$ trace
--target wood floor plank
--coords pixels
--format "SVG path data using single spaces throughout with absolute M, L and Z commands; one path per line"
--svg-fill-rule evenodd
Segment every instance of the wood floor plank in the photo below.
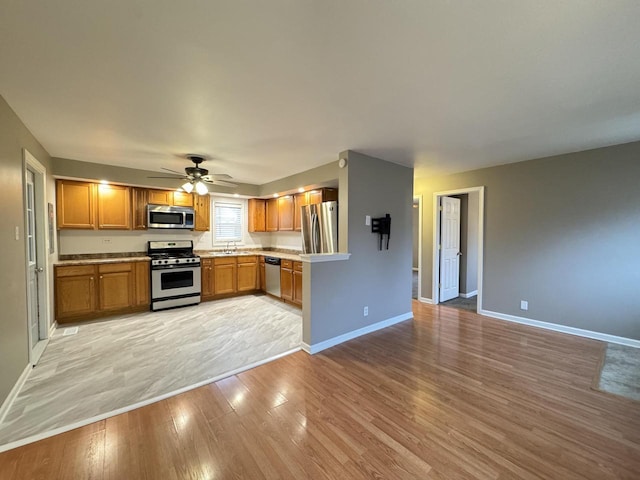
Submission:
M 320 479 L 524 479 L 599 480 L 640 478 L 640 403 L 591 389 L 602 355 L 602 342 L 482 317 L 474 313 L 414 302 L 415 318 L 311 356 L 300 352 L 209 385 L 115 417 L 0 454 L 0 478 L 5 479 L 157 479 L 225 478 L 238 479 L 307 478 Z

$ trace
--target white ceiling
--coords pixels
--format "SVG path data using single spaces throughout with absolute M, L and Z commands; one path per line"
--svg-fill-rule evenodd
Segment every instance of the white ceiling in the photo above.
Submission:
M 214 160 L 203 165 L 213 171 L 230 173 L 237 181 L 260 184 L 337 159 L 338 151 L 352 149 L 416 167 L 416 177 L 465 170 L 640 139 L 640 3 L 636 0 L 513 0 L 408 0 L 400 1 L 364 0 L 216 1 L 134 0 L 33 2 L 4 0 L 0 20 L 0 93 L 52 156 L 155 170 L 164 167 L 180 170 L 189 163 L 178 156 L 191 152 L 213 155 Z

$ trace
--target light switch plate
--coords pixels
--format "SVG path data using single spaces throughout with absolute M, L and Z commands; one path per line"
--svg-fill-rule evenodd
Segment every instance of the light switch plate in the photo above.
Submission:
M 370 226 L 371 224 L 371 217 L 370 215 L 366 215 L 365 218 L 365 224 L 366 226 Z
M 520 308 L 520 309 L 524 311 L 528 310 L 528 301 L 522 300 L 521 299 Z
M 20 238 L 19 226 L 16 226 L 15 229 L 15 240 L 19 240 Z

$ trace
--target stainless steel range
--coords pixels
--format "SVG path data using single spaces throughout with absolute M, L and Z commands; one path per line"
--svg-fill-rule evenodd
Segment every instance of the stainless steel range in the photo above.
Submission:
M 189 239 L 179 241 L 149 241 L 147 253 L 151 258 L 151 310 L 155 311 L 182 306 L 200 303 L 201 297 L 201 267 L 200 258 L 193 253 L 193 242 Z

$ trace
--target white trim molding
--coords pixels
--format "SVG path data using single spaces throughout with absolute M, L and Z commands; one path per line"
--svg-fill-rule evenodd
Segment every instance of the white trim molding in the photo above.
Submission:
M 4 445 L 0 445 L 0 453 L 59 434 L 108 418 L 160 401 L 220 380 L 270 362 L 294 353 L 300 351 L 300 347 L 295 348 L 273 356 L 216 376 L 182 388 L 148 399 L 102 414 L 42 433 L 21 439 Z
M 329 262 L 336 261 L 340 261 L 349 260 L 351 253 L 327 253 L 323 254 L 300 254 L 300 258 L 302 262 L 311 263 Z
M 9 393 L 7 397 L 0 407 L 0 423 L 3 422 L 6 415 L 10 409 L 17 396 L 27 379 L 30 373 L 33 368 L 30 362 L 25 368 L 20 376 Z M 0 452 L 2 451 L 0 447 Z
M 407 312 L 407 313 L 399 315 L 359 329 L 343 334 L 321 342 L 312 345 L 302 342 L 302 350 L 310 354 L 314 354 L 347 341 L 393 325 L 413 318 L 413 312 Z
M 478 291 L 476 290 L 473 291 L 468 293 L 460 293 L 459 295 L 464 298 L 470 298 L 478 295 Z
M 479 314 L 498 319 L 540 328 L 593 339 L 637 348 L 640 348 L 640 340 L 632 339 L 578 328 L 531 319 L 502 313 L 478 309 Z
M 433 299 L 425 297 L 420 297 L 418 298 L 419 302 L 427 304 L 434 304 Z

